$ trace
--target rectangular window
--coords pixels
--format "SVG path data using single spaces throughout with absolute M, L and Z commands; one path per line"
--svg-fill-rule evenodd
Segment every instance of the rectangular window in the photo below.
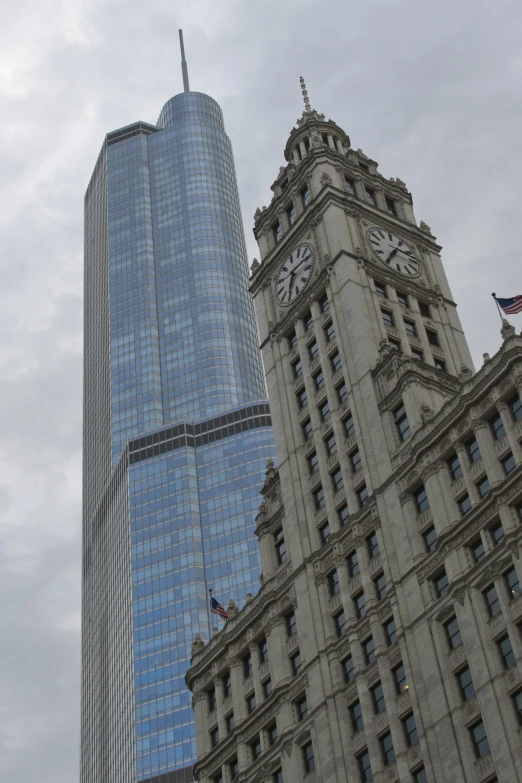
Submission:
M 313 327 L 313 317 L 311 313 L 311 312 L 306 315 L 305 315 L 303 319 L 303 323 L 305 331 L 310 331 Z
M 209 691 L 208 692 L 208 711 L 211 712 L 216 709 L 217 704 L 216 691 L 214 688 Z
M 379 283 L 381 282 L 374 281 L 375 289 L 376 294 L 384 298 L 387 298 L 386 285 L 383 283 Z
M 346 626 L 346 622 L 345 615 L 343 609 L 334 616 L 334 621 L 336 632 L 338 637 L 340 637 L 344 634 Z
M 490 489 L 490 483 L 488 477 L 484 476 L 476 483 L 477 490 L 481 498 L 486 497 Z
M 350 195 L 355 195 L 355 188 L 354 181 L 351 179 L 345 176 L 345 188 Z
M 437 332 L 427 328 L 425 329 L 428 341 L 429 344 L 433 346 L 437 347 L 440 345 Z
M 301 198 L 303 206 L 306 208 L 310 202 L 311 195 L 309 189 L 306 185 L 301 191 Z
M 384 325 L 387 327 L 392 327 L 394 326 L 394 322 L 392 312 L 381 308 L 381 311 L 383 319 Z
M 463 701 L 466 701 L 472 698 L 475 694 L 475 690 L 469 666 L 467 666 L 457 672 L 456 676 L 460 691 Z
M 498 440 L 505 434 L 505 430 L 501 415 L 497 412 L 489 421 L 490 426 L 494 439 Z
M 321 485 L 315 492 L 314 490 L 313 494 L 314 502 L 316 510 L 319 510 L 325 507 L 326 503 L 325 499 L 324 490 Z
M 411 348 L 411 350 L 412 358 L 420 362 L 424 362 L 424 355 L 422 351 L 416 348 Z
M 419 301 L 418 302 L 419 310 L 422 317 L 427 318 L 431 318 L 431 314 L 429 305 L 423 302 Z
M 310 476 L 315 473 L 319 471 L 319 461 L 317 453 L 313 452 L 307 459 Z
M 386 709 L 383 688 L 380 680 L 377 684 L 370 688 L 370 692 L 374 711 L 377 714 L 385 710 Z
M 390 764 L 395 760 L 395 756 L 391 732 L 387 732 L 379 738 L 380 747 L 384 766 L 388 766 Z
M 397 213 L 396 206 L 394 200 L 388 196 L 385 196 L 386 206 L 388 212 L 396 217 Z
M 422 513 L 424 511 L 429 508 L 429 503 L 426 491 L 424 486 L 422 486 L 413 493 L 413 495 L 416 507 L 418 513 Z
M 223 778 L 221 774 L 217 774 L 219 775 L 213 777 L 212 779 L 212 783 L 223 783 Z
M 272 684 L 271 679 L 266 679 L 262 684 L 263 692 L 265 699 L 269 697 L 271 695 L 272 691 Z
M 367 549 L 369 558 L 372 559 L 376 557 L 380 553 L 378 540 L 377 535 L 374 530 L 366 539 Z
M 328 582 L 329 592 L 332 596 L 340 592 L 340 586 L 339 575 L 336 569 L 330 573 L 327 578 Z
M 300 359 L 299 359 L 292 364 L 292 369 L 294 377 L 295 378 L 297 378 L 302 377 L 303 373 L 303 368 Z
M 402 402 L 393 412 L 394 421 L 401 441 L 405 441 L 410 435 L 410 428 L 404 404 Z
M 307 393 L 305 389 L 302 390 L 302 391 L 297 394 L 298 408 L 302 409 L 308 405 L 308 400 Z
M 512 416 L 515 421 L 522 419 L 522 402 L 518 394 L 509 400 L 507 404 L 510 409 Z
M 397 291 L 396 292 L 397 298 L 399 305 L 406 308 L 409 306 L 408 303 L 408 298 L 407 294 Z
M 333 323 L 330 323 L 329 325 L 324 328 L 325 339 L 327 343 L 328 342 L 332 341 L 335 337 L 335 329 Z
M 360 453 L 358 449 L 351 452 L 349 456 L 353 473 L 357 473 L 358 471 L 362 469 L 362 459 Z
M 413 772 L 413 783 L 428 783 L 427 773 L 424 766 L 420 768 Z M 498 783 L 498 780 L 494 780 L 489 783 Z
M 294 676 L 298 674 L 300 670 L 302 665 L 302 661 L 300 652 L 298 649 L 290 658 L 292 672 Z
M 231 695 L 232 691 L 231 675 L 228 673 L 223 676 L 222 680 L 223 692 L 223 697 L 226 698 Z
M 509 599 L 511 600 L 522 593 L 522 588 L 520 584 L 517 572 L 515 567 L 511 567 L 508 571 L 504 573 L 504 579 L 506 586 L 508 594 Z
M 336 391 L 339 402 L 344 402 L 348 397 L 348 392 L 347 387 L 345 382 L 342 382 L 341 384 L 336 387 Z
M 230 776 L 231 781 L 232 780 L 236 777 L 235 776 L 239 774 L 239 765 L 238 760 L 239 759 L 235 758 L 228 764 Z
M 454 616 L 444 624 L 446 636 L 450 650 L 455 648 L 462 643 L 462 639 L 458 622 L 456 616 Z
M 513 705 L 515 712 L 519 725 L 522 725 L 522 690 L 520 690 L 512 696 Z
M 316 341 L 314 340 L 313 342 L 308 345 L 308 350 L 310 358 L 312 361 L 319 356 L 319 347 Z
M 506 475 L 513 471 L 516 466 L 515 458 L 511 452 L 504 457 L 501 461 L 504 471 Z
M 278 732 L 277 725 L 274 723 L 266 729 L 269 746 L 273 746 L 277 742 L 278 738 Z
M 287 338 L 290 351 L 291 351 L 296 347 L 298 342 L 296 332 L 292 331 L 288 336 Z
M 268 644 L 266 638 L 263 638 L 258 644 L 258 650 L 260 662 L 261 664 L 267 662 L 269 659 L 269 653 Z
M 288 207 L 286 211 L 288 222 L 291 227 L 295 222 L 296 218 L 296 211 L 294 205 L 291 203 Z
M 340 525 L 343 526 L 347 524 L 349 517 L 349 512 L 348 505 L 345 503 L 337 510 L 337 514 Z
M 347 557 L 347 561 L 350 578 L 356 576 L 360 571 L 360 567 L 358 561 L 358 557 L 357 553 L 354 549 Z
M 280 223 L 278 222 L 277 222 L 273 225 L 272 229 L 274 241 L 276 244 L 280 241 L 282 234 L 282 228 Z
M 344 418 L 343 423 L 346 436 L 349 437 L 355 433 L 355 427 L 352 415 L 350 413 Z
M 376 660 L 375 644 L 372 635 L 362 642 L 363 653 L 366 665 L 370 665 L 372 663 Z
M 446 372 L 446 365 L 445 361 L 442 360 L 437 357 L 434 357 L 434 364 L 436 368 L 444 372 Z
M 283 530 L 282 528 L 279 528 L 274 535 L 274 542 L 276 553 L 277 560 L 278 564 L 283 564 L 287 559 L 287 554 L 286 547 Z
M 322 313 L 323 313 L 329 310 L 330 305 L 328 297 L 326 293 L 325 293 L 320 297 L 319 302 L 319 306 Z
M 311 438 L 313 434 L 313 426 L 310 419 L 309 418 L 302 424 L 302 428 L 304 439 L 307 440 Z
M 435 549 L 437 542 L 437 535 L 435 527 L 432 525 L 423 533 L 423 537 L 425 546 L 427 552 L 431 552 Z
M 396 690 L 398 694 L 400 694 L 408 690 L 407 680 L 403 663 L 401 661 L 392 671 L 394 679 Z
M 373 776 L 370 759 L 369 753 L 366 749 L 362 754 L 358 755 L 357 758 L 359 768 L 359 772 L 361 783 L 368 783 L 369 781 L 373 781 Z
M 474 751 L 476 758 L 480 758 L 489 753 L 490 749 L 484 725 L 481 720 L 469 729 Z
M 471 509 L 472 505 L 471 500 L 468 494 L 466 493 L 457 500 L 457 501 L 461 515 L 463 516 Z
M 382 572 L 373 579 L 377 600 L 382 600 L 386 595 L 386 580 L 384 575 Z
M 304 768 L 306 773 L 315 770 L 315 761 L 312 742 L 310 741 L 302 748 L 302 752 Z
M 325 379 L 322 370 L 321 370 L 313 376 L 315 386 L 316 390 L 319 390 L 325 387 Z
M 457 479 L 463 475 L 462 469 L 458 455 L 454 454 L 453 456 L 449 458 L 448 462 L 448 466 L 450 474 L 453 480 Z
M 361 591 L 353 597 L 353 601 L 356 617 L 359 619 L 366 616 L 366 609 L 365 596 L 363 591 Z
M 338 351 L 335 351 L 330 358 L 330 362 L 332 370 L 334 373 L 341 368 L 341 360 L 340 355 Z
M 483 544 L 482 539 L 479 538 L 470 545 L 470 549 L 473 557 L 476 562 L 480 562 L 485 556 L 485 549 Z
M 218 744 L 219 740 L 219 731 L 218 727 L 216 727 L 210 731 L 211 748 L 212 747 L 214 747 Z
M 467 450 L 470 461 L 472 463 L 476 462 L 481 456 L 479 447 L 476 439 L 477 438 L 473 437 L 467 441 L 465 445 Z
M 447 575 L 445 571 L 442 571 L 433 579 L 433 583 L 436 595 L 440 598 L 444 596 L 448 590 L 449 586 L 449 583 Z
M 261 744 L 259 736 L 250 744 L 250 748 L 252 761 L 255 761 L 261 754 Z
M 401 352 L 402 349 L 400 340 L 396 340 L 395 338 L 388 337 L 388 342 L 393 350 L 398 351 L 396 352 Z
M 416 337 L 416 332 L 415 323 L 407 319 L 403 319 L 406 331 L 407 336 L 410 337 Z
M 366 485 L 363 485 L 357 492 L 358 499 L 359 505 L 362 508 L 368 502 L 368 498 L 369 498 L 367 489 Z
M 483 593 L 487 609 L 490 616 L 494 616 L 501 611 L 501 608 L 496 589 L 495 585 L 491 585 L 490 587 L 486 589 Z
M 301 721 L 306 717 L 308 712 L 308 708 L 306 696 L 304 696 L 296 702 L 296 706 L 297 710 L 298 720 Z
M 355 678 L 355 671 L 353 661 L 352 655 L 350 655 L 342 661 L 341 666 L 342 664 L 343 675 L 345 682 L 352 682 Z
M 384 622 L 383 629 L 387 645 L 387 646 L 391 646 L 396 643 L 397 639 L 395 622 L 393 617 L 385 623 Z
M 295 613 L 291 612 L 293 613 L 286 615 L 286 623 L 287 633 L 288 637 L 291 637 L 297 633 L 296 620 Z
M 335 493 L 339 490 L 344 486 L 341 469 L 339 466 L 334 472 L 330 474 L 333 488 Z
M 227 730 L 227 734 L 231 734 L 230 733 L 234 727 L 235 724 L 234 719 L 234 714 L 232 711 L 229 716 L 228 714 L 225 719 L 225 725 Z
M 331 532 L 328 521 L 326 523 L 322 525 L 319 529 L 320 538 L 322 544 L 325 544 L 328 540 L 330 538 Z
M 337 446 L 336 442 L 335 435 L 330 435 L 325 441 L 325 445 L 328 457 L 337 452 Z
M 376 201 L 375 192 L 372 188 L 366 187 L 365 188 L 365 200 L 370 204 L 374 206 L 376 206 Z
M 243 659 L 243 674 L 245 679 L 251 676 L 253 672 L 253 664 L 252 657 L 250 654 Z
M 363 723 L 362 710 L 360 700 L 356 700 L 349 708 L 351 718 L 352 728 L 354 733 L 362 729 L 364 724 Z
M 496 546 L 501 543 L 505 535 L 503 526 L 500 521 L 493 525 L 490 529 L 490 533 L 493 540 L 493 544 Z
M 407 745 L 410 746 L 414 745 L 418 743 L 418 734 L 416 724 L 413 713 L 410 713 L 402 719 L 403 730 Z
M 255 709 L 256 705 L 255 693 L 252 693 L 246 697 L 247 710 L 249 714 Z
M 515 657 L 509 635 L 507 633 L 496 642 L 499 653 L 504 669 L 508 669 L 515 665 Z

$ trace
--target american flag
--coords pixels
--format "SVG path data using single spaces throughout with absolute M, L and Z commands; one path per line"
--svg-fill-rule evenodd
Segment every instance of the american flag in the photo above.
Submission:
M 507 314 L 515 314 L 522 311 L 522 295 L 519 295 L 512 298 L 499 298 L 495 297 L 496 300 L 501 309 Z
M 211 612 L 219 615 L 223 620 L 228 620 L 228 614 L 222 605 L 211 595 Z

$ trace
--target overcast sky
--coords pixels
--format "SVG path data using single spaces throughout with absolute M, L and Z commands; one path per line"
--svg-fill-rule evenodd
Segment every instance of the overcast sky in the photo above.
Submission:
M 299 76 L 305 76 L 312 105 L 349 132 L 354 146 L 378 161 L 383 175 L 403 178 L 413 195 L 417 219 L 428 223 L 444 248 L 443 259 L 477 368 L 485 350 L 493 354 L 500 346 L 499 319 L 489 293 L 507 296 L 522 293 L 520 185 L 521 181 L 522 5 L 519 0 L 184 0 L 2 0 L 0 34 L 0 263 L 1 269 L 0 350 L 0 780 L 21 783 L 68 783 L 78 780 L 80 611 L 81 400 L 83 195 L 106 132 L 140 119 L 154 123 L 164 102 L 181 90 L 177 29 L 183 26 L 192 89 L 211 94 L 222 106 L 235 154 L 250 259 L 257 254 L 251 230 L 255 208 L 269 202 L 271 185 L 282 163 L 287 136 L 302 111 Z

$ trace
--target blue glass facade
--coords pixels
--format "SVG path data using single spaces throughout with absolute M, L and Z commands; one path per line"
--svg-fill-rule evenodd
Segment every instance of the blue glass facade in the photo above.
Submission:
M 85 276 L 84 570 L 83 582 L 82 783 L 107 783 L 111 781 L 188 781 L 195 754 L 193 715 L 184 679 L 194 634 L 209 638 L 208 587 L 225 603 L 231 597 L 242 603 L 247 592 L 255 592 L 261 567 L 253 528 L 267 461 L 275 454 L 252 305 L 248 292 L 248 270 L 232 152 L 218 104 L 200 93 L 183 93 L 167 102 L 156 126 L 139 123 L 108 134 L 86 195 Z

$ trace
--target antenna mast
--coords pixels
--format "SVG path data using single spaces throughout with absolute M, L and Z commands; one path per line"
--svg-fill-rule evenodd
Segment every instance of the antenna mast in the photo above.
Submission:
M 179 29 L 179 34 L 180 44 L 182 59 L 181 61 L 183 78 L 184 92 L 187 93 L 190 91 L 189 84 L 188 72 L 187 63 L 185 57 L 184 45 L 183 38 L 183 33 L 181 29 Z

